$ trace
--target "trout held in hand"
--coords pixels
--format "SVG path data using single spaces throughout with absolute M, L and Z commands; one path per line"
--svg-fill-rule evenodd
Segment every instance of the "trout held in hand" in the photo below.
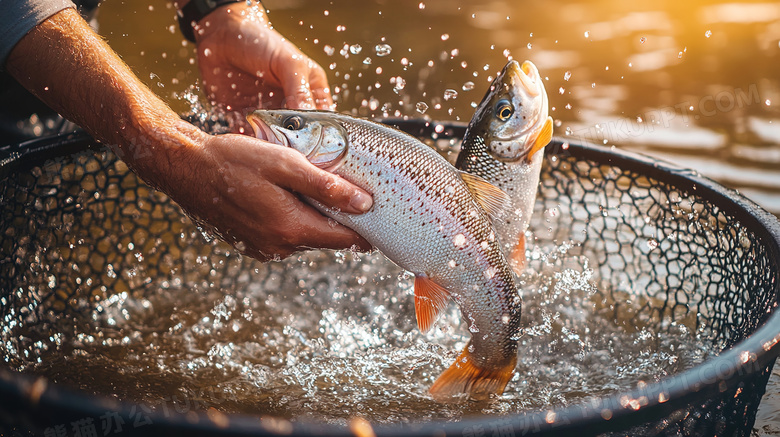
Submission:
M 518 345 L 516 339 L 520 329 L 521 301 L 510 269 L 498 245 L 487 211 L 500 210 L 507 201 L 505 194 L 480 178 L 458 171 L 439 155 L 414 137 L 384 125 L 330 112 L 277 110 L 258 110 L 247 116 L 258 137 L 296 149 L 315 165 L 342 177 L 372 194 L 374 203 L 371 210 L 361 215 L 352 215 L 328 208 L 311 199 L 306 200 L 322 212 L 357 232 L 394 262 L 415 275 L 415 309 L 419 330 L 427 332 L 451 296 L 458 304 L 472 334 L 471 340 L 454 364 L 437 379 L 429 391 L 436 398 L 441 399 L 464 393 L 476 398 L 486 398 L 492 393 L 501 394 L 512 376 L 516 363 Z
M 548 100 L 542 79 L 537 69 L 529 60 L 521 65 L 513 60 L 506 65 L 499 76 L 494 80 L 468 125 L 456 163 L 458 169 L 478 176 L 505 192 L 510 200 L 508 207 L 502 212 L 494 215 L 493 222 L 503 251 L 515 271 L 520 273 L 525 263 L 525 235 L 533 210 L 538 187 L 544 147 L 552 140 L 553 119 L 548 116 Z

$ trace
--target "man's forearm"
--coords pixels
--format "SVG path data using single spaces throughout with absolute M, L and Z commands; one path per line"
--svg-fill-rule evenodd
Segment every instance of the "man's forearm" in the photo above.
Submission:
M 176 114 L 137 78 L 125 64 L 73 9 L 66 9 L 54 15 L 30 31 L 12 50 L 6 64 L 7 71 L 44 102 L 62 115 L 85 129 L 97 139 L 112 146 L 123 159 L 153 184 L 161 184 L 159 175 L 167 173 L 171 163 L 178 156 L 177 149 L 194 145 L 203 134 L 191 125 L 180 120 Z

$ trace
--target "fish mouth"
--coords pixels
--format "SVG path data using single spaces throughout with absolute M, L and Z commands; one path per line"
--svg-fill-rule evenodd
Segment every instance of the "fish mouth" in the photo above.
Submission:
M 256 138 L 263 140 L 285 146 L 286 147 L 291 147 L 286 136 L 282 135 L 274 129 L 260 116 L 254 113 L 250 113 L 246 118 L 254 130 Z
M 536 68 L 533 63 L 527 60 L 520 64 L 516 61 L 512 59 L 505 67 L 503 74 L 507 75 L 515 81 L 520 83 L 522 87 L 530 97 L 537 97 L 541 92 L 539 81 L 541 78 Z

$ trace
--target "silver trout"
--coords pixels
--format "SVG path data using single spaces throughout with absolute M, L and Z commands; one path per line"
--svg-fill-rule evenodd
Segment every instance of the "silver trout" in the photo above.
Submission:
M 504 211 L 493 216 L 493 222 L 503 251 L 512 267 L 519 275 L 525 264 L 525 233 L 529 225 L 538 188 L 544 148 L 552 139 L 553 119 L 548 116 L 548 100 L 542 79 L 536 67 L 528 60 L 521 65 L 512 59 L 504 68 L 501 73 L 493 82 L 479 105 L 467 128 L 456 163 L 457 169 L 479 176 L 508 194 L 510 203 Z
M 326 215 L 357 232 L 399 266 L 414 274 L 415 311 L 419 330 L 428 331 L 451 297 L 457 302 L 472 334 L 470 342 L 451 367 L 444 371 L 431 387 L 430 392 L 436 399 L 444 399 L 464 393 L 481 400 L 493 393 L 501 394 L 514 372 L 518 347 L 516 339 L 520 329 L 521 301 L 512 273 L 498 245 L 487 211 L 499 210 L 507 200 L 504 193 L 476 176 L 459 172 L 437 153 L 412 136 L 384 125 L 330 112 L 278 110 L 258 110 L 247 116 L 259 138 L 294 148 L 305 155 L 310 162 L 347 180 L 372 194 L 374 202 L 371 210 L 361 215 L 352 215 L 328 208 L 311 199 L 306 200 Z

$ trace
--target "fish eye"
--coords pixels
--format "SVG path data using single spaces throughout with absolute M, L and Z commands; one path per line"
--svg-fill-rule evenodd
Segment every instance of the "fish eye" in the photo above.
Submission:
M 301 117 L 297 115 L 293 115 L 286 118 L 283 122 L 283 127 L 288 130 L 300 130 L 303 126 L 303 121 Z
M 497 117 L 502 121 L 506 121 L 512 116 L 514 112 L 514 108 L 508 100 L 502 100 L 497 103 L 495 112 Z

